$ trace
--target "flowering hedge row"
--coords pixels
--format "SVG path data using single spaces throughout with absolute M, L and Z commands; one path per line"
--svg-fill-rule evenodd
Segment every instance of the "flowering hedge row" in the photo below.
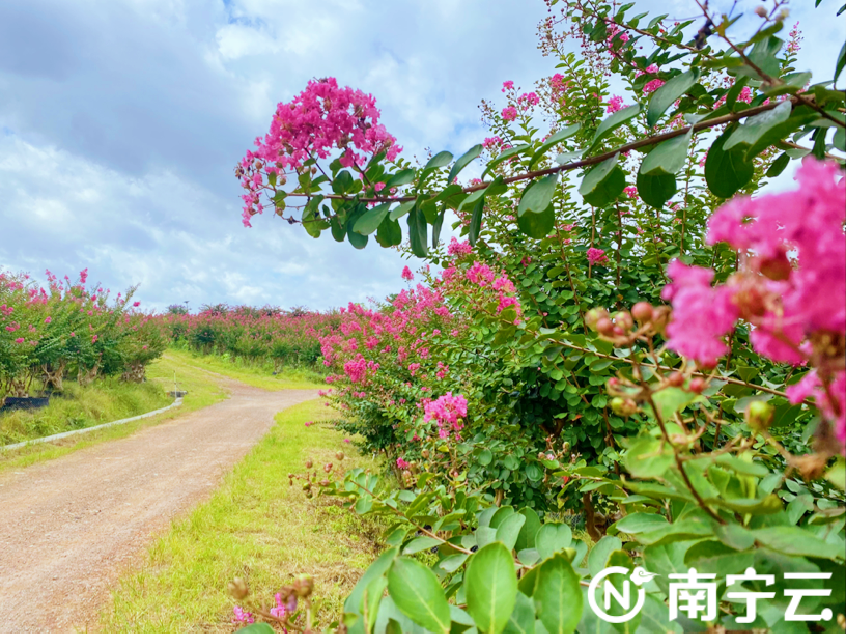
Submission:
M 27 275 L 0 274 L 0 397 L 13 396 L 22 397 L 31 394 L 34 379 L 41 378 L 45 389 L 61 390 L 64 377 L 71 372 L 82 385 L 92 382 L 97 375 L 120 375 L 127 380 L 140 381 L 144 375 L 144 366 L 161 355 L 166 345 L 166 339 L 150 315 L 138 310 L 140 303 L 131 301 L 135 288 L 109 302 L 110 291 L 97 285 L 86 286 L 88 275 L 86 268 L 75 283 L 66 276 L 61 280 L 47 271 L 47 288 L 41 287 Z
M 315 365 L 320 355 L 319 337 L 339 322 L 339 316 L 334 313 L 313 312 L 302 309 L 287 311 L 269 307 L 259 309 L 247 307 L 230 307 L 226 305 L 209 306 L 195 314 L 173 307 L 167 313 L 156 317 L 174 342 L 184 342 L 192 349 L 203 354 L 227 355 L 233 359 L 239 358 L 249 363 L 272 362 L 278 371 L 283 365 Z

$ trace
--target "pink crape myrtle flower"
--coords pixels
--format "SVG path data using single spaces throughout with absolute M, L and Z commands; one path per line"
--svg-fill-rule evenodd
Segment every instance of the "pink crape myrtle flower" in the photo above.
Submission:
M 613 95 L 609 101 L 608 110 L 608 114 L 612 114 L 622 109 L 624 105 L 623 102 L 623 97 L 618 95 Z
M 424 420 L 428 422 L 434 420 L 440 429 L 439 434 L 442 440 L 448 438 L 451 430 L 458 431 L 463 428 L 463 419 L 466 419 L 468 410 L 468 401 L 461 395 L 454 396 L 450 392 L 436 400 L 427 402 L 424 406 Z
M 502 116 L 505 121 L 511 121 L 517 118 L 517 113 L 516 107 L 510 106 L 502 109 Z
M 589 248 L 587 252 L 587 256 L 588 260 L 591 264 L 606 264 L 610 261 L 605 253 L 604 250 L 596 248 Z
M 406 265 L 403 269 L 401 275 L 402 279 L 409 281 L 413 281 L 414 280 L 414 276 L 412 272 L 408 266 Z
M 411 466 L 409 462 L 400 457 L 398 457 L 396 461 L 397 468 L 401 470 L 408 470 Z

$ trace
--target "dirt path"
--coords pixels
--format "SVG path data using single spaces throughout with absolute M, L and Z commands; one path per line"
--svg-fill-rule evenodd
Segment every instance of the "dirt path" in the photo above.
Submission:
M 211 493 L 223 475 L 272 427 L 274 415 L 286 407 L 318 396 L 316 390 L 263 391 L 228 379 L 221 382 L 231 393 L 230 399 L 154 427 L 148 427 L 127 438 L 98 445 L 15 472 L 0 475 L 0 632 L 71 632 L 93 626 L 98 611 L 108 599 L 108 591 L 118 575 L 175 516 L 186 511 Z

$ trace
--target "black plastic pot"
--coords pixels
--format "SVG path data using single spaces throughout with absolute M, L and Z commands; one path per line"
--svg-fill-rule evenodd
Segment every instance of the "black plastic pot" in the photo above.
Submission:
M 50 400 L 50 396 L 44 397 L 6 397 L 2 407 L 0 407 L 0 411 L 12 411 L 22 409 L 29 410 L 42 408 L 48 405 Z

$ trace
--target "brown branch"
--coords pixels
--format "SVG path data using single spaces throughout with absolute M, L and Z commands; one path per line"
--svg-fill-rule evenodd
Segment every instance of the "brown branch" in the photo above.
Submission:
M 626 144 L 615 149 L 589 158 L 553 167 L 528 172 L 503 179 L 503 184 L 508 184 L 538 177 L 595 165 L 612 158 L 619 153 L 634 150 L 687 134 L 691 129 L 696 132 L 727 123 L 744 119 L 778 107 L 783 102 L 774 102 L 741 111 L 698 122 L 692 125 L 656 135 Z M 404 196 L 390 197 L 375 196 L 377 197 L 359 198 L 358 202 L 369 203 L 392 202 L 408 202 L 417 200 L 417 196 Z M 462 189 L 465 194 L 486 189 L 493 181 L 488 181 Z M 331 199 L 352 200 L 348 196 L 333 194 L 322 195 L 324 199 Z M 289 193 L 288 196 L 306 196 L 315 194 Z M 797 95 L 792 98 L 795 102 L 806 103 Z

